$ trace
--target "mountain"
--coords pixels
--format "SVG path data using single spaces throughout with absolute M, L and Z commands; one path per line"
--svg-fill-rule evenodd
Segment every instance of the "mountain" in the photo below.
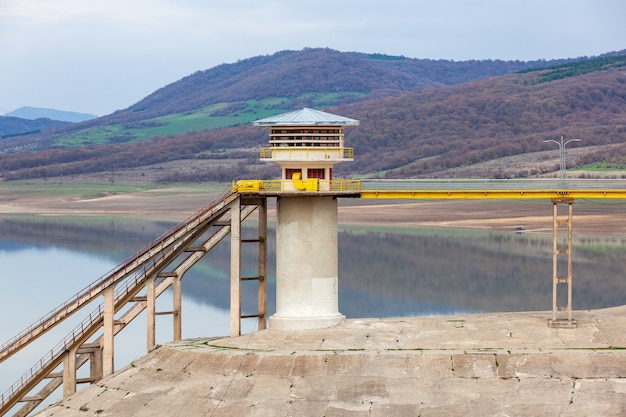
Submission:
M 22 107 L 4 115 L 7 116 L 33 120 L 44 118 L 60 121 L 75 123 L 93 119 L 98 117 L 96 115 L 66 111 L 63 111 L 54 109 L 33 107 Z
M 503 76 L 442 88 L 338 107 L 336 112 L 362 121 L 361 125 L 350 134 L 349 139 L 358 157 L 350 168 L 339 166 L 337 173 L 365 174 L 372 173 L 388 178 L 438 176 L 444 171 L 500 158 L 552 149 L 542 142 L 546 139 L 580 138 L 582 143 L 569 145 L 589 148 L 587 154 L 576 159 L 579 166 L 602 161 L 616 168 L 624 168 L 626 164 L 626 55 L 614 57 L 594 59 L 567 65 Z M 541 169 L 523 168 L 519 170 L 509 165 L 502 174 L 500 166 L 495 172 L 482 172 L 480 176 L 497 177 L 524 177 L 541 173 Z M 616 147 L 595 150 L 592 146 L 621 145 Z
M 558 163 L 551 162 L 557 153 L 542 141 L 561 136 L 582 138 L 568 153 L 568 161 L 579 166 L 599 166 L 621 168 L 626 165 L 626 76 L 626 51 L 599 57 L 562 61 L 553 66 L 530 69 L 527 63 L 497 64 L 505 75 L 485 76 L 487 65 L 482 61 L 459 63 L 434 61 L 422 71 L 433 75 L 418 86 L 417 77 L 406 82 L 412 61 L 401 57 L 374 56 L 325 50 L 307 50 L 297 53 L 288 52 L 247 60 L 242 65 L 231 64 L 192 75 L 159 90 L 127 109 L 105 117 L 56 129 L 26 138 L 0 141 L 7 156 L 0 155 L 0 170 L 5 180 L 114 171 L 117 178 L 132 170 L 155 181 L 228 181 L 238 178 L 268 178 L 277 175 L 276 166 L 258 162 L 258 147 L 267 144 L 267 132 L 247 122 L 312 101 L 315 107 L 361 121 L 361 126 L 347 129 L 346 144 L 355 148 L 355 162 L 338 165 L 335 172 L 340 176 L 407 177 L 440 177 L 455 176 L 510 177 L 541 175 L 558 169 Z M 296 91 L 287 96 L 277 97 L 269 94 L 288 94 L 281 89 L 287 78 L 299 78 L 308 92 Z M 254 84 L 251 80 L 271 80 L 275 83 L 249 91 L 247 101 L 233 101 L 208 104 L 210 100 L 243 99 Z M 304 59 L 311 53 L 330 58 L 328 64 L 306 72 L 313 63 Z M 496 168 L 482 165 L 495 160 L 505 161 Z M 355 64 L 355 68 L 338 66 L 344 59 Z M 298 66 L 300 72 L 290 75 L 302 60 L 310 64 Z M 510 163 L 512 157 L 524 159 L 521 163 Z M 523 67 L 513 74 L 512 66 Z M 367 63 L 366 70 L 355 62 Z M 200 128 L 210 121 L 212 128 Z M 445 66 L 450 78 L 441 73 Z M 484 68 L 467 75 L 475 67 Z M 472 79 L 462 82 L 463 75 Z M 327 91 L 333 85 L 335 93 Z
M 0 116 L 0 138 L 4 139 L 13 136 L 32 134 L 41 132 L 43 130 L 65 125 L 66 122 L 44 118 L 40 118 L 32 120 L 16 117 L 12 117 Z
M 349 102 L 361 101 L 454 84 L 510 73 L 529 68 L 546 65 L 545 61 L 526 62 L 514 61 L 461 61 L 412 59 L 401 56 L 390 56 L 381 54 L 345 53 L 329 49 L 305 49 L 301 51 L 283 51 L 267 56 L 254 57 L 231 64 L 224 64 L 208 70 L 195 73 L 156 91 L 119 114 L 135 117 L 142 115 L 151 117 L 188 111 L 217 103 L 230 103 L 281 97 L 289 98 L 295 101 L 286 107 L 294 108 L 316 106 L 314 94 L 332 95 L 322 104 L 326 106 Z
M 271 55 L 255 57 L 197 72 L 161 88 L 124 110 L 76 125 L 69 126 L 42 137 L 39 146 L 67 146 L 129 142 L 188 132 L 214 129 L 248 123 L 256 119 L 303 107 L 326 108 L 341 104 L 358 102 L 461 83 L 515 72 L 520 70 L 568 62 L 572 60 L 522 62 L 493 60 L 475 61 L 459 61 L 415 59 L 398 56 L 337 51 L 329 49 L 306 49 L 299 51 L 282 51 Z

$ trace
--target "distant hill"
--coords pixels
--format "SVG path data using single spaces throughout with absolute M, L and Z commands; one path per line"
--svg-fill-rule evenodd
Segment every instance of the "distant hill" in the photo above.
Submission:
M 97 116 L 92 114 L 64 111 L 54 109 L 33 107 L 22 107 L 4 115 L 6 116 L 15 117 L 32 120 L 43 118 L 60 121 L 75 123 L 97 118 Z
M 65 125 L 68 123 L 62 121 L 46 119 L 47 118 L 40 118 L 33 120 L 24 119 L 24 118 L 0 116 L 0 138 L 4 139 L 10 137 L 32 134 L 39 133 L 44 130 Z
M 292 102 L 282 106 L 289 109 L 303 107 L 329 106 L 349 102 L 362 101 L 491 77 L 530 68 L 549 65 L 544 61 L 531 62 L 490 60 L 476 61 L 459 61 L 417 59 L 379 54 L 348 53 L 318 48 L 299 51 L 282 51 L 272 55 L 255 57 L 197 72 L 158 90 L 115 116 L 136 117 L 140 115 L 153 116 L 189 111 L 216 103 L 230 103 L 273 98 L 287 98 Z M 319 94 L 327 95 L 324 101 L 315 103 Z
M 515 72 L 520 70 L 570 62 L 570 60 L 521 62 L 493 60 L 471 61 L 457 61 L 417 59 L 379 54 L 348 53 L 327 49 L 306 49 L 299 51 L 282 51 L 271 55 L 255 57 L 197 72 L 161 88 L 124 110 L 60 130 L 53 135 L 45 136 L 38 146 L 69 146 L 128 142 L 195 131 L 209 130 L 248 123 L 256 119 L 303 107 L 326 108 L 341 104 L 358 102 L 451 85 Z
M 355 149 L 355 161 L 350 167 L 342 165 L 335 171 L 339 174 L 360 174 L 388 178 L 436 177 L 450 169 L 468 166 L 504 157 L 554 149 L 542 141 L 546 139 L 580 138 L 582 142 L 570 145 L 570 149 L 600 145 L 621 145 L 617 147 L 597 148 L 569 162 L 575 167 L 600 162 L 617 169 L 626 169 L 626 54 L 613 67 L 601 65 L 595 70 L 582 70 L 583 64 L 569 67 L 571 74 L 552 69 L 503 76 L 442 88 L 338 107 L 336 113 L 360 120 L 362 125 L 351 130 L 347 140 Z M 539 167 L 518 169 L 511 166 L 489 172 L 483 170 L 479 175 L 492 178 L 505 177 L 525 177 L 546 173 L 548 169 Z
M 403 62 L 406 58 L 350 54 L 346 57 L 334 51 L 312 49 L 289 63 L 299 62 L 308 53 L 332 56 L 339 62 L 356 57 L 369 65 L 369 70 L 335 67 L 326 73 L 325 85 L 345 86 L 341 92 L 355 91 L 357 84 L 349 84 L 345 74 L 338 78 L 347 84 L 332 84 L 335 73 L 358 72 L 362 89 L 351 95 L 297 92 L 288 97 L 250 99 L 244 102 L 217 103 L 203 108 L 166 116 L 177 105 L 186 106 L 181 97 L 206 103 L 200 96 L 234 93 L 234 84 L 253 86 L 242 73 L 250 70 L 249 77 L 282 80 L 288 73 L 278 76 L 283 67 L 269 65 L 268 61 L 286 57 L 281 53 L 268 57 L 258 57 L 255 71 L 234 65 L 212 74 L 211 79 L 225 77 L 234 83 L 219 81 L 217 91 L 202 92 L 182 82 L 179 92 L 172 85 L 164 87 L 130 108 L 105 117 L 58 129 L 54 135 L 45 132 L 27 139 L 40 150 L 23 153 L 27 143 L 21 139 L 2 141 L 4 151 L 14 154 L 0 157 L 0 171 L 5 179 L 14 179 L 115 171 L 116 178 L 127 170 L 142 167 L 141 174 L 158 181 L 227 181 L 238 178 L 267 178 L 277 175 L 276 165 L 258 162 L 258 148 L 267 143 L 267 131 L 244 122 L 263 117 L 269 112 L 283 111 L 289 106 L 306 104 L 309 99 L 317 106 L 343 100 L 340 104 L 324 107 L 327 111 L 360 120 L 361 126 L 347 129 L 346 144 L 355 148 L 355 162 L 338 165 L 335 172 L 341 176 L 400 178 L 464 175 L 471 171 L 462 169 L 498 159 L 546 152 L 544 159 L 556 158 L 557 153 L 542 141 L 561 136 L 582 139 L 572 148 L 585 147 L 589 150 L 568 161 L 570 165 L 624 169 L 626 165 L 626 52 L 562 62 L 553 66 L 496 76 L 485 76 L 473 81 L 442 83 L 445 77 L 436 70 L 439 61 L 433 61 L 432 73 L 439 74 L 429 79 L 429 86 L 402 87 L 405 76 L 376 76 L 377 61 Z M 472 176 L 495 177 L 513 177 L 541 175 L 558 169 L 558 164 L 521 163 L 517 166 L 502 164 L 496 169 L 488 167 L 472 171 Z M 164 116 L 117 123 L 112 121 L 154 114 L 160 108 Z M 198 128 L 205 119 L 225 122 L 209 130 Z M 318 75 L 305 84 L 312 90 L 324 72 L 311 72 Z M 459 80 L 462 74 L 450 63 L 451 78 Z M 480 63 L 458 63 L 467 71 Z M 163 132 L 149 140 L 146 131 Z M 76 146 L 77 143 L 104 144 L 100 146 Z M 184 133 L 172 133 L 176 124 Z M 369 94 L 382 96 L 364 100 Z M 80 129 L 68 135 L 67 129 Z M 182 80 L 192 80 L 197 74 Z

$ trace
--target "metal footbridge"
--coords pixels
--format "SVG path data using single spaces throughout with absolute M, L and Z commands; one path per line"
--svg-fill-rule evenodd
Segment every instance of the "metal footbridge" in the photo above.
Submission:
M 564 198 L 626 198 L 626 180 L 602 179 L 579 179 L 575 180 L 545 179 L 427 179 L 423 180 L 415 179 L 381 180 L 370 179 L 364 180 L 325 180 L 311 179 L 301 187 L 301 191 L 320 193 L 328 192 L 348 197 L 352 196 L 369 199 L 373 198 L 388 199 L 541 199 Z M 269 196 L 282 195 L 290 190 L 291 180 L 244 180 L 233 183 L 233 190 L 242 193 L 249 193 Z
M 77 385 L 93 383 L 114 372 L 115 336 L 142 313 L 146 312 L 146 349 L 155 348 L 155 316 L 171 315 L 173 319 L 173 340 L 181 340 L 182 279 L 187 271 L 217 244 L 230 234 L 231 244 L 231 289 L 230 294 L 231 316 L 230 325 L 231 335 L 241 334 L 241 319 L 257 319 L 259 330 L 266 327 L 267 198 L 302 194 L 351 198 L 390 199 L 548 199 L 553 203 L 554 234 L 553 257 L 553 319 L 550 324 L 557 327 L 575 327 L 571 309 L 572 205 L 575 199 L 626 199 L 626 180 L 335 180 L 331 181 L 313 180 L 294 190 L 292 181 L 274 180 L 245 180 L 236 182 L 218 198 L 149 244 L 108 273 L 98 279 L 46 315 L 0 346 L 0 363 L 10 359 L 15 354 L 70 317 L 83 317 L 76 327 L 23 375 L 17 382 L 0 394 L 0 417 L 12 413 L 16 416 L 28 416 L 54 392 L 61 388 L 64 398 L 76 392 Z M 241 247 L 244 243 L 258 246 L 258 275 L 241 276 Z M 256 310 L 253 314 L 242 314 L 240 286 L 243 281 L 256 281 L 258 294 Z M 172 287 L 172 311 L 156 311 L 156 299 Z M 243 239 L 240 224 L 256 210 L 257 215 L 249 218 L 256 221 L 255 236 Z M 557 284 L 567 284 L 568 304 L 562 307 L 556 304 Z M 562 225 L 567 227 L 567 242 L 566 247 L 559 247 L 557 236 Z M 567 258 L 567 276 L 557 271 L 557 259 L 559 255 Z M 89 377 L 77 378 L 77 370 L 89 363 Z M 567 215 L 559 217 L 558 206 L 564 204 L 568 207 Z

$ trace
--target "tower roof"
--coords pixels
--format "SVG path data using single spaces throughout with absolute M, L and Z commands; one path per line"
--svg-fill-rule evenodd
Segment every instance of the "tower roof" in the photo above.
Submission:
M 303 108 L 303 109 L 281 114 L 258 120 L 253 122 L 254 125 L 259 126 L 292 125 L 301 125 L 305 126 L 316 125 L 350 125 L 355 126 L 361 123 L 357 120 L 344 117 L 308 108 Z

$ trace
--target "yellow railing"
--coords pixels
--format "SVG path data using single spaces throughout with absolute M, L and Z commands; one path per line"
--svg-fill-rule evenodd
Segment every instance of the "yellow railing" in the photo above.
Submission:
M 260 159 L 271 160 L 287 160 L 291 159 L 296 160 L 300 159 L 311 160 L 354 160 L 354 148 L 328 147 L 271 147 L 269 148 L 262 148 L 260 151 Z
M 510 179 L 506 180 L 486 179 L 440 179 L 382 180 L 325 180 L 311 179 L 299 180 L 240 180 L 232 185 L 233 191 L 244 193 L 275 192 L 358 192 L 361 198 L 394 199 L 514 199 L 577 198 L 626 199 L 626 179 L 613 180 L 573 179 L 565 181 L 555 179 Z
M 296 184 L 293 180 L 240 180 L 232 183 L 232 187 L 233 191 L 241 193 L 262 193 L 285 192 L 299 192 L 303 193 L 312 192 L 360 192 L 361 184 L 361 180 L 326 180 L 310 178 L 300 182 L 304 185 L 304 190 L 300 183 Z

